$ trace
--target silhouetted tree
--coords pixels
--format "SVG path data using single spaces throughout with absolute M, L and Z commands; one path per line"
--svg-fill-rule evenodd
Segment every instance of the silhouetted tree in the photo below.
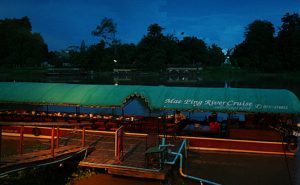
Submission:
M 133 44 L 119 44 L 117 48 L 118 51 L 117 56 L 118 60 L 118 64 L 116 65 L 130 66 L 135 67 L 132 65 L 135 65 L 137 52 L 136 46 Z
M 208 63 L 208 49 L 205 42 L 203 40 L 199 39 L 196 37 L 185 37 L 179 42 L 179 46 L 183 56 L 187 59 L 188 63 L 186 64 L 195 65 L 207 65 Z
M 274 34 L 275 30 L 273 24 L 268 21 L 255 20 L 255 21 L 248 25 L 245 32 L 245 40 L 241 44 L 237 45 L 231 59 L 241 67 L 247 67 L 257 69 L 263 71 L 274 71 L 280 68 L 280 63 L 278 57 L 276 53 L 275 40 Z
M 82 40 L 80 47 L 80 52 L 82 53 L 86 51 L 86 45 L 84 40 Z
M 136 64 L 138 68 L 146 70 L 155 70 L 157 71 L 162 68 L 165 64 L 166 58 L 164 49 L 163 45 L 165 36 L 161 33 L 164 28 L 157 24 L 152 24 L 147 29 L 148 33 L 141 40 L 138 44 L 137 46 L 138 54 L 137 58 L 137 62 Z
M 103 41 L 107 45 L 112 45 L 113 41 L 116 39 L 115 36 L 115 35 L 117 31 L 117 27 L 116 23 L 114 23 L 113 19 L 105 17 L 106 18 L 103 18 L 100 24 L 100 26 L 99 24 L 93 32 L 92 30 L 92 35 L 96 36 L 100 38 L 100 42 Z
M 40 34 L 31 32 L 31 24 L 28 17 L 24 17 L 20 19 L 8 19 L 0 20 L 0 65 L 5 66 L 11 67 L 34 66 L 39 66 L 43 60 L 45 60 L 48 51 L 47 46 L 44 42 L 43 38 Z
M 208 64 L 206 65 L 213 66 L 220 66 L 224 63 L 225 59 L 224 53 L 222 52 L 222 48 L 219 47 L 215 44 L 212 45 L 212 46 L 208 48 Z
M 159 39 L 159 38 L 163 37 L 162 31 L 165 29 L 163 28 L 158 24 L 156 22 L 155 24 L 151 24 L 148 28 L 147 30 L 148 32 L 147 36 L 150 37 Z
M 282 20 L 282 24 L 280 28 L 280 30 L 278 34 L 278 49 L 280 57 L 280 60 L 283 65 L 284 68 L 288 70 L 299 70 L 300 68 L 300 18 L 298 14 L 296 13 L 290 14 L 288 13 L 283 16 Z

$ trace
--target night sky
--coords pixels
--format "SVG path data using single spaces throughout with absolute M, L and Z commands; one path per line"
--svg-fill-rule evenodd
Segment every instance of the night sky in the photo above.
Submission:
M 0 19 L 9 18 L 20 18 L 24 16 L 29 16 L 33 28 L 33 32 L 39 32 L 47 43 L 49 50 L 62 50 L 72 45 L 79 45 L 84 39 L 87 45 L 99 42 L 98 38 L 91 35 L 91 33 L 101 21 L 105 17 L 112 18 L 117 24 L 117 37 L 123 43 L 138 43 L 141 38 L 147 33 L 147 28 L 150 24 L 157 23 L 163 27 L 165 34 L 172 33 L 180 39 L 184 36 L 195 36 L 204 40 L 207 44 L 211 44 L 215 43 L 221 47 L 230 49 L 242 41 L 246 26 L 257 19 L 271 21 L 277 29 L 281 24 L 281 19 L 285 13 L 300 13 L 300 0 L 197 0 L 80 0 L 9 0 L 0 0 Z

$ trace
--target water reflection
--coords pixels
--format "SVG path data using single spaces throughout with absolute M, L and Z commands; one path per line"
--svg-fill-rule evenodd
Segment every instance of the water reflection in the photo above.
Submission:
M 278 89 L 287 89 L 295 93 L 300 99 L 300 77 L 295 78 L 290 76 L 280 75 L 275 75 L 257 74 L 253 75 L 249 74 L 235 75 L 231 74 L 221 75 L 197 73 L 178 73 L 158 74 L 142 72 L 111 73 L 107 72 L 95 73 L 89 72 L 89 73 L 78 75 L 56 75 L 34 76 L 26 75 L 18 77 L 14 77 L 0 76 L 0 81 L 8 81 L 47 82 L 70 83 L 102 84 L 134 85 L 155 85 L 178 86 L 205 87 L 246 88 L 255 88 Z

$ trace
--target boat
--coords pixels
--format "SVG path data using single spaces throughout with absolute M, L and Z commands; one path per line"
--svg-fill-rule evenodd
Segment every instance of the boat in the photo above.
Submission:
M 170 138 L 185 138 L 189 140 L 189 148 L 194 149 L 273 154 L 280 154 L 287 153 L 293 155 L 297 148 L 297 116 L 300 112 L 300 104 L 298 98 L 290 91 L 282 89 L 223 88 L 183 87 L 153 86 L 127 85 L 100 85 L 53 83 L 7 82 L 0 82 L 0 104 L 5 105 L 18 105 L 17 107 L 24 105 L 31 105 L 31 108 L 26 110 L 2 108 L 0 112 L 0 122 L 16 122 L 20 121 L 35 122 L 42 122 L 93 123 L 86 129 L 99 132 L 114 132 L 123 124 L 126 132 L 137 133 L 157 133 Z M 139 101 L 149 112 L 145 115 L 125 114 L 124 109 L 133 101 Z M 47 136 L 50 132 L 48 127 L 25 127 L 25 133 L 33 137 Z M 184 120 L 179 127 L 174 125 L 174 116 L 176 111 L 181 111 L 188 119 Z M 18 134 L 19 128 L 11 126 L 2 126 L 3 133 Z M 52 107 L 73 107 L 74 112 L 64 112 L 56 110 Z M 86 108 L 106 110 L 106 113 L 98 112 L 94 113 L 81 111 Z M 61 132 L 69 132 L 68 129 L 60 128 Z M 195 119 L 193 115 L 200 115 L 201 119 Z M 286 148 L 283 152 L 282 145 Z

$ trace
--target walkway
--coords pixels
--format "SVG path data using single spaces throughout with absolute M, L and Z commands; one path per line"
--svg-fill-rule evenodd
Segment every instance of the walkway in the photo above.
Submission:
M 109 174 L 113 174 L 125 176 L 145 178 L 163 180 L 165 179 L 171 167 L 170 165 L 160 166 L 159 163 L 148 163 L 145 156 L 147 139 L 146 134 L 127 134 L 124 138 L 124 144 L 123 159 L 119 160 L 115 157 L 114 144 L 114 137 L 109 135 L 98 137 L 97 143 L 95 145 L 95 150 L 83 160 L 78 164 L 81 166 L 107 169 Z M 174 152 L 178 147 L 180 143 L 180 140 L 177 140 L 173 148 Z M 169 156 L 170 158 L 173 156 Z

